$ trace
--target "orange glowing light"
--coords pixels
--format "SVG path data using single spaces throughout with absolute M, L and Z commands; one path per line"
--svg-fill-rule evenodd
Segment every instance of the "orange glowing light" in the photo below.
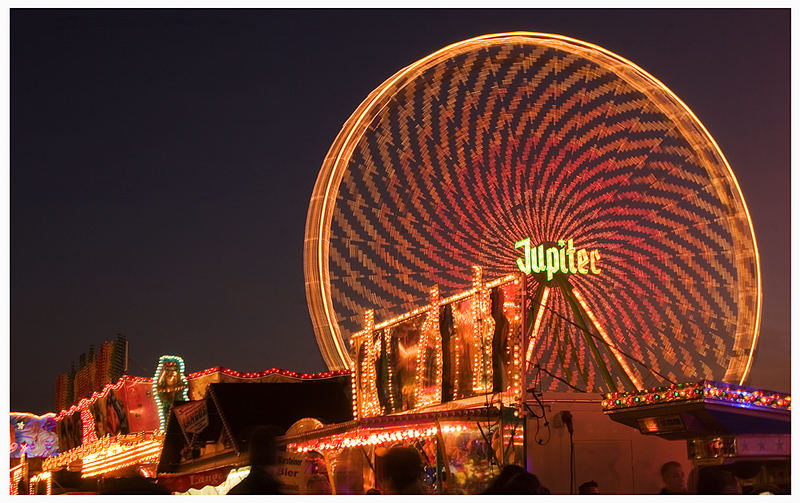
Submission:
M 573 289 L 572 291 L 575 297 L 579 302 L 586 313 L 589 317 L 592 323 L 597 329 L 603 339 L 625 372 L 637 389 L 643 389 L 641 382 L 631 368 L 627 364 L 625 359 L 622 354 L 618 351 L 614 343 L 602 327 L 585 301 L 577 289 Z
M 539 309 L 538 309 L 531 336 L 528 342 L 528 347 L 526 355 L 526 363 L 529 365 L 531 361 L 535 341 L 538 334 L 541 322 L 546 306 L 550 290 L 549 287 L 544 287 Z

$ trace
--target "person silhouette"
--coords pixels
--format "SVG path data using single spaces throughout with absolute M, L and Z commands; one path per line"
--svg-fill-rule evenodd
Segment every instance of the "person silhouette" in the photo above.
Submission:
M 390 449 L 384 457 L 384 472 L 387 484 L 386 493 L 395 495 L 426 494 L 424 486 L 422 482 L 423 468 L 422 461 L 417 450 L 411 447 L 395 446 Z
M 519 466 L 509 464 L 503 467 L 500 473 L 492 482 L 483 494 L 489 495 L 494 494 L 542 494 L 542 487 L 538 477 L 528 472 L 523 468 Z
M 277 452 L 274 437 L 271 428 L 263 426 L 254 429 L 248 440 L 248 451 L 251 470 L 247 477 L 229 490 L 227 494 L 237 495 L 250 494 L 281 494 L 281 484 L 272 474 L 272 468 L 277 462 Z
M 684 471 L 681 465 L 676 461 L 671 461 L 662 465 L 660 471 L 664 486 L 659 494 L 687 494 Z

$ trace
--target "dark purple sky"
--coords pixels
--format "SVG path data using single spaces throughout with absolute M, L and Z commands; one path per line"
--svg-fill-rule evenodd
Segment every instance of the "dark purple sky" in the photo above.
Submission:
M 763 316 L 758 354 L 751 375 L 751 385 L 789 390 L 790 137 L 789 10 L 704 10 L 438 10 L 94 11 L 14 10 L 11 15 L 11 323 L 10 332 L 11 410 L 41 413 L 53 410 L 55 378 L 83 353 L 122 332 L 130 339 L 130 374 L 151 375 L 161 354 L 183 355 L 189 372 L 219 365 L 250 372 L 275 366 L 304 372 L 324 370 L 306 307 L 302 266 L 303 235 L 308 201 L 323 157 L 343 123 L 371 90 L 400 68 L 448 44 L 484 33 L 520 30 L 556 33 L 598 44 L 637 63 L 672 89 L 698 116 L 718 142 L 738 178 L 753 219 L 762 260 Z

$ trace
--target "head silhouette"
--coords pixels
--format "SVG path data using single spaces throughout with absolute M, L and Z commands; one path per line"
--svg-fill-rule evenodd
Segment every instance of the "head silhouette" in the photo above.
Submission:
M 421 481 L 423 466 L 419 453 L 414 448 L 397 446 L 390 449 L 384 457 L 384 471 L 387 483 L 387 494 L 419 494 L 424 492 Z
M 663 464 L 660 471 L 666 490 L 669 492 L 675 494 L 683 493 L 686 491 L 685 478 L 684 472 L 682 466 L 677 461 L 671 461 Z
M 524 468 L 514 465 L 506 465 L 483 494 L 540 494 L 541 488 L 541 484 L 536 476 L 528 472 Z
M 277 456 L 275 440 L 272 428 L 265 426 L 260 426 L 253 430 L 248 439 L 248 452 L 251 466 L 270 466 L 275 464 L 277 460 Z
M 578 491 L 578 495 L 587 494 L 600 494 L 598 482 L 591 480 L 586 482 L 585 482 L 579 486 Z
M 729 471 L 719 467 L 710 467 L 701 469 L 698 477 L 697 490 L 697 494 L 705 495 L 716 494 L 741 494 L 741 489 L 735 476 Z

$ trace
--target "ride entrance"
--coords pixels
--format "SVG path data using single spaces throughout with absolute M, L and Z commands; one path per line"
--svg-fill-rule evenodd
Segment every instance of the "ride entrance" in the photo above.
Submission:
M 516 32 L 477 37 L 445 47 L 399 71 L 370 93 L 344 125 L 325 158 L 309 205 L 304 250 L 307 300 L 319 347 L 330 369 L 354 368 L 357 341 L 369 330 L 423 314 L 418 325 L 407 329 L 436 334 L 432 339 L 417 335 L 413 353 L 419 359 L 420 340 L 431 341 L 428 364 L 437 367 L 431 378 L 419 377 L 418 389 L 381 396 L 377 387 L 371 405 L 385 411 L 390 401 L 441 400 L 449 368 L 441 328 L 448 302 L 467 291 L 474 297 L 479 349 L 492 344 L 498 318 L 479 313 L 503 312 L 491 289 L 519 282 L 520 329 L 519 342 L 503 350 L 508 366 L 518 365 L 539 390 L 621 391 L 646 388 L 666 381 L 685 382 L 709 379 L 744 384 L 751 365 L 759 330 L 761 293 L 757 246 L 747 208 L 733 172 L 713 138 L 687 106 L 658 80 L 626 59 L 594 45 L 558 35 Z M 372 339 L 373 363 L 394 347 Z M 474 393 L 499 388 L 477 378 Z M 489 375 L 493 367 L 488 362 L 470 375 Z M 423 375 L 419 367 L 408 375 Z

